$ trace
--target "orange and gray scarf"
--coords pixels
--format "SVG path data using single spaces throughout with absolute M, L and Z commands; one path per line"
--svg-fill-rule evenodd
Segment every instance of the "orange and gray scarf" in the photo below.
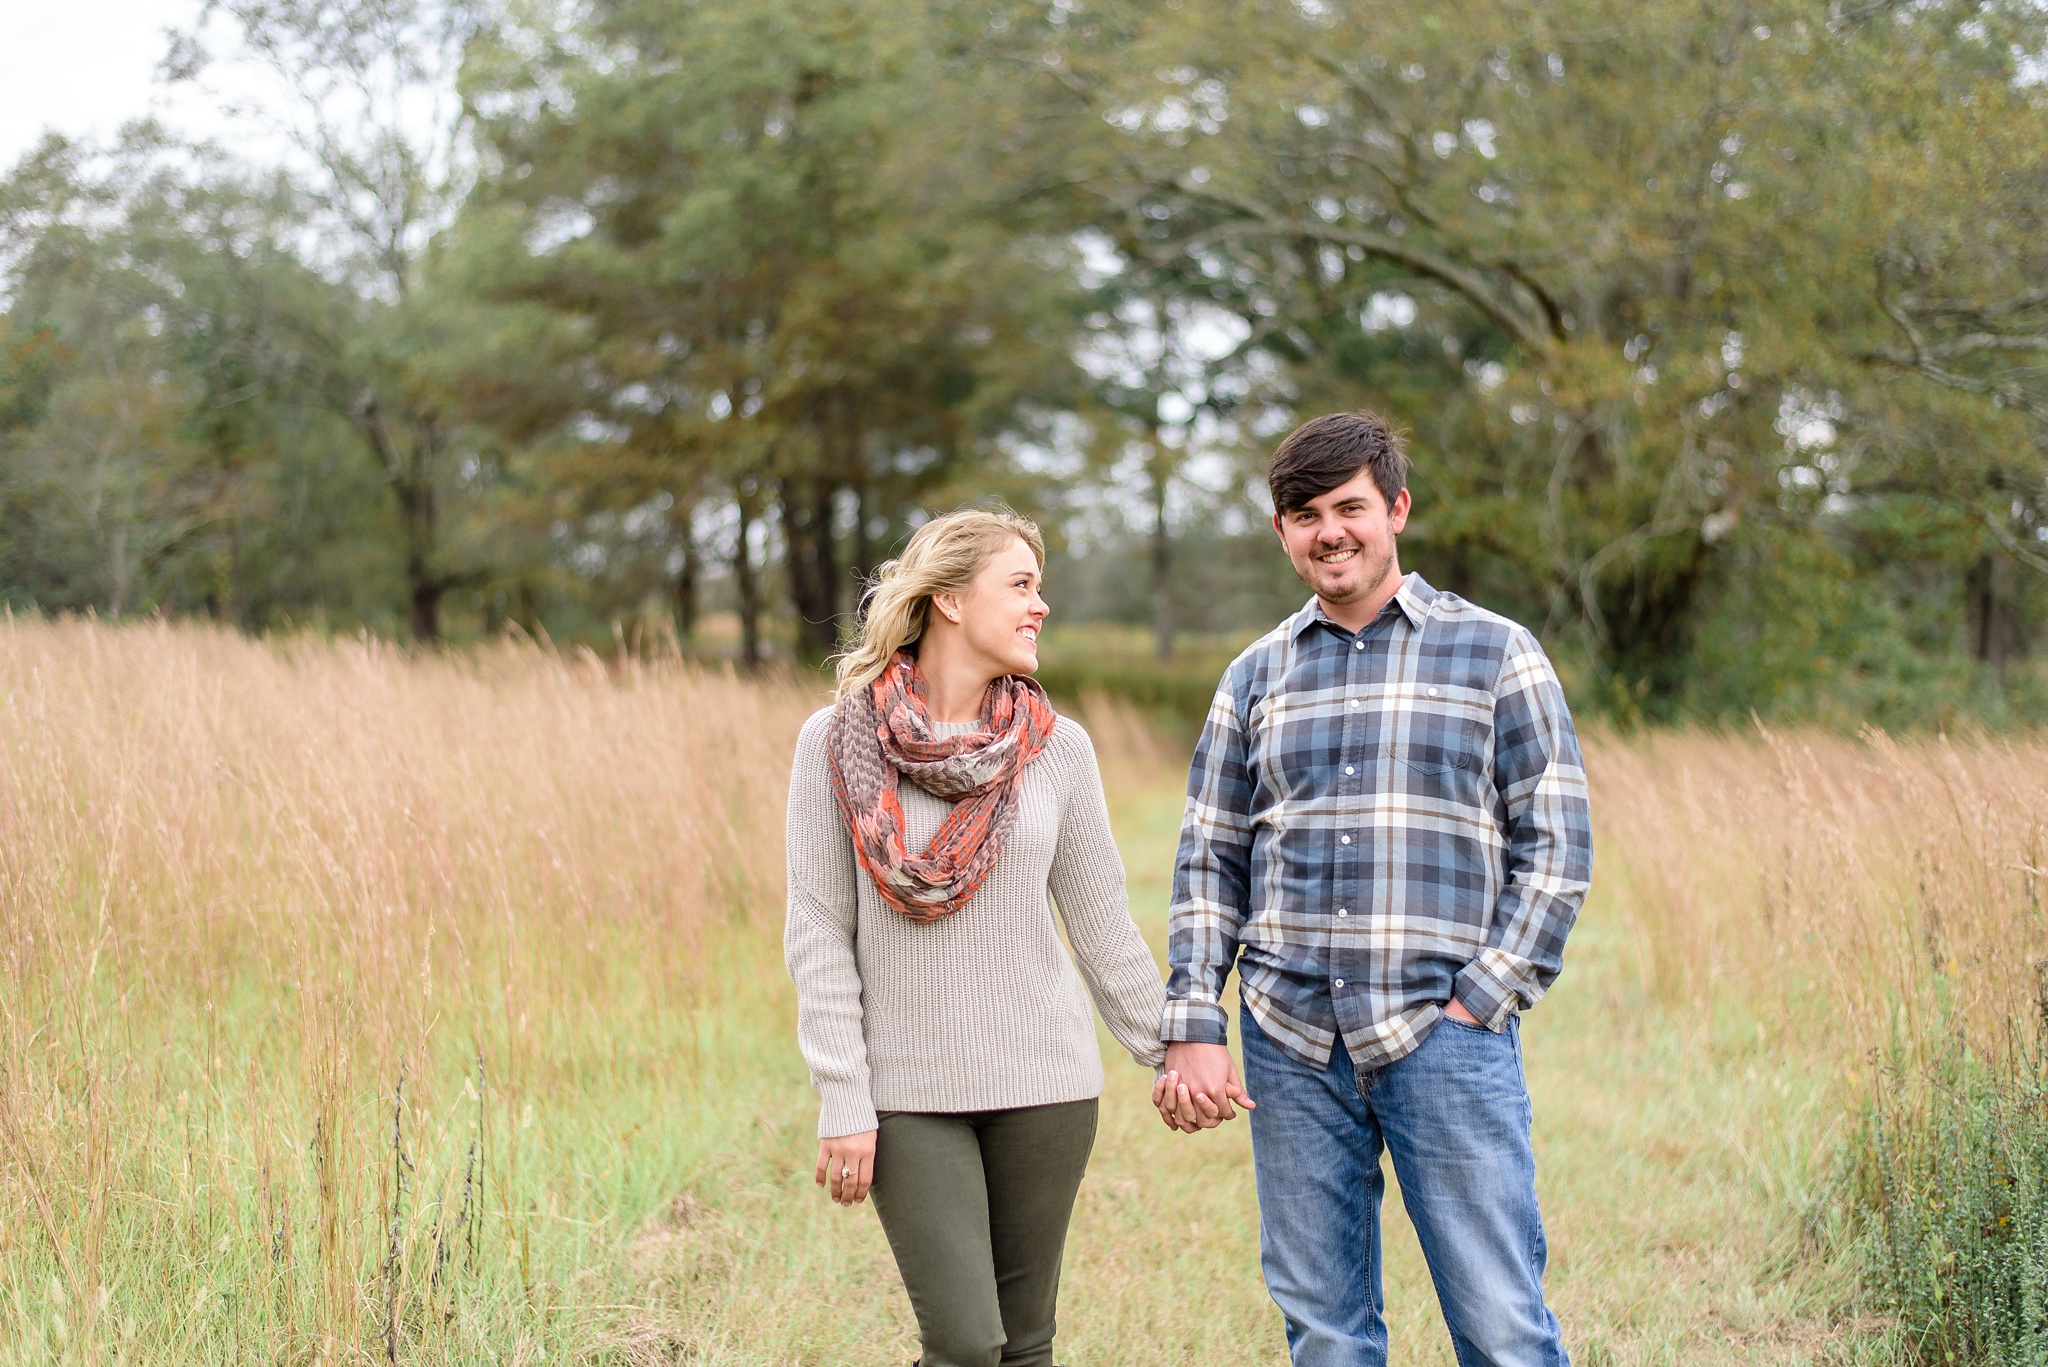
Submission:
M 1024 675 L 997 678 L 986 692 L 978 730 L 948 737 L 935 736 L 929 714 L 926 682 L 913 657 L 899 651 L 876 681 L 843 697 L 831 728 L 828 755 L 835 794 L 858 859 L 887 903 L 913 920 L 930 923 L 955 913 L 973 897 L 996 864 L 1015 821 L 1023 770 L 1047 745 L 1057 719 L 1040 685 Z M 898 796 L 899 775 L 953 805 L 921 857 L 911 858 L 906 851 L 904 814 Z

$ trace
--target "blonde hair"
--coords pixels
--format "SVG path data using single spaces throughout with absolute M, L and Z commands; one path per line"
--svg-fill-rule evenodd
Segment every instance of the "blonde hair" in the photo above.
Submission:
M 991 511 L 964 509 L 933 519 L 915 531 L 900 556 L 879 566 L 858 620 L 856 641 L 837 658 L 837 696 L 841 697 L 878 679 L 896 652 L 919 641 L 928 624 L 933 594 L 964 592 L 988 561 L 1015 539 L 1030 547 L 1042 572 L 1046 553 L 1040 531 L 1033 522 L 1005 509 Z

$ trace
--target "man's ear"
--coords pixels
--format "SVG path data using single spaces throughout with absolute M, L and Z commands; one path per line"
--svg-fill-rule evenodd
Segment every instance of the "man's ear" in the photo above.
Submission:
M 1280 514 L 1277 510 L 1271 518 L 1271 525 L 1276 535 L 1285 549 L 1286 545 L 1286 538 Z
M 1412 505 L 1409 489 L 1404 487 L 1397 496 L 1389 512 L 1390 530 L 1397 535 L 1404 531 Z

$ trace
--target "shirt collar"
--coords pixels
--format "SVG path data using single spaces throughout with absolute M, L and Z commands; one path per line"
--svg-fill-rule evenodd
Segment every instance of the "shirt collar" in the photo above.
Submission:
M 1411 572 L 1405 575 L 1392 601 L 1416 630 L 1422 629 L 1439 594 L 1418 572 Z M 1319 598 L 1311 597 L 1301 610 L 1296 613 L 1290 624 L 1289 638 L 1297 638 L 1310 626 L 1320 622 L 1348 636 L 1353 634 L 1329 618 Z

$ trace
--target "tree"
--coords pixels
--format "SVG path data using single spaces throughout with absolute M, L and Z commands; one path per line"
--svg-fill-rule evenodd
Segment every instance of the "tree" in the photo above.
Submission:
M 332 436 L 297 408 L 295 358 L 271 345 L 260 301 L 327 288 L 292 255 L 300 225 L 290 188 L 273 179 L 245 179 L 214 150 L 181 147 L 143 124 L 106 150 L 50 139 L 0 186 L 0 247 L 9 340 L 0 364 L 9 398 L 0 446 L 7 453 L 6 539 L 11 592 L 50 608 L 90 608 L 114 616 L 161 607 L 204 611 L 248 627 L 323 598 L 339 609 L 348 599 L 318 566 L 336 547 L 313 529 L 295 492 L 315 481 Z
M 992 459 L 988 438 L 1066 367 L 1064 319 L 1046 305 L 1072 291 L 1058 259 L 989 217 L 973 199 L 972 146 L 950 118 L 972 73 L 945 60 L 924 10 L 845 0 L 830 5 L 612 0 L 559 16 L 549 10 L 498 30 L 475 53 L 464 89 L 485 117 L 486 175 L 466 229 L 491 252 L 502 298 L 540 301 L 572 318 L 591 340 L 592 391 L 564 417 L 659 475 L 607 480 L 618 500 L 638 500 L 657 483 L 685 510 L 703 490 L 721 487 L 748 525 L 772 496 L 802 649 L 815 659 L 835 647 L 856 586 L 920 497 L 956 474 L 965 458 Z M 742 533 L 734 569 L 745 591 L 753 574 Z M 591 461 L 586 478 L 620 468 Z
M 450 590 L 479 579 L 478 566 L 460 564 L 448 548 L 447 500 L 471 492 L 482 463 L 460 427 L 460 401 L 447 384 L 446 358 L 459 354 L 473 320 L 461 303 L 434 290 L 431 272 L 435 234 L 450 222 L 468 187 L 461 110 L 454 104 L 453 78 L 474 19 L 461 5 L 430 0 L 375 0 L 336 7 L 317 0 L 209 0 L 193 30 L 176 36 L 165 67 L 174 80 L 201 81 L 210 65 L 227 60 L 272 77 L 290 112 L 279 117 L 245 105 L 238 112 L 269 127 L 293 146 L 319 241 L 317 265 L 344 289 L 288 316 L 294 342 L 326 403 L 353 427 L 391 494 L 401 542 L 411 634 L 424 643 L 440 640 L 444 599 Z M 229 30 L 224 45 L 211 38 L 216 18 Z
M 1887 156 L 1968 157 L 1971 130 L 1932 116 L 1939 100 L 1979 94 L 1990 109 L 2038 108 L 2040 91 L 2019 85 L 2015 54 L 2042 51 L 2043 14 L 2034 6 L 1869 6 L 1828 17 L 1794 4 L 1488 4 L 1445 16 L 1391 4 L 1283 5 L 1254 0 L 1193 0 L 1171 8 L 1106 3 L 1081 11 L 1005 11 L 1004 34 L 1041 94 L 1040 179 L 1082 189 L 1096 218 L 1138 244 L 1141 263 L 1178 272 L 1192 295 L 1238 310 L 1256 348 L 1280 361 L 1303 406 L 1386 405 L 1414 428 L 1426 498 L 1410 543 L 1424 565 L 1570 640 L 1617 706 L 1682 707 L 1699 633 L 1729 601 L 1729 576 L 1757 535 L 1798 539 L 1829 555 L 1856 540 L 1850 514 L 1882 499 L 1899 470 L 1847 469 L 1893 437 L 1945 423 L 1938 400 L 1894 393 L 1855 354 L 1891 323 L 1868 286 L 1914 206 L 1874 204 L 1869 180 Z M 1972 215 L 1990 182 L 1958 177 L 1942 214 Z
M 1187 466 L 1198 455 L 1220 456 L 1228 466 L 1239 438 L 1230 417 L 1256 387 L 1238 351 L 1244 337 L 1238 317 L 1161 282 L 1148 285 L 1125 262 L 1100 288 L 1102 307 L 1089 315 L 1079 360 L 1094 379 L 1087 414 L 1099 420 L 1094 462 L 1112 486 L 1133 472 L 1141 476 L 1145 493 L 1155 656 L 1168 661 L 1174 654 L 1176 581 L 1170 506 L 1176 492 L 1192 493 Z

